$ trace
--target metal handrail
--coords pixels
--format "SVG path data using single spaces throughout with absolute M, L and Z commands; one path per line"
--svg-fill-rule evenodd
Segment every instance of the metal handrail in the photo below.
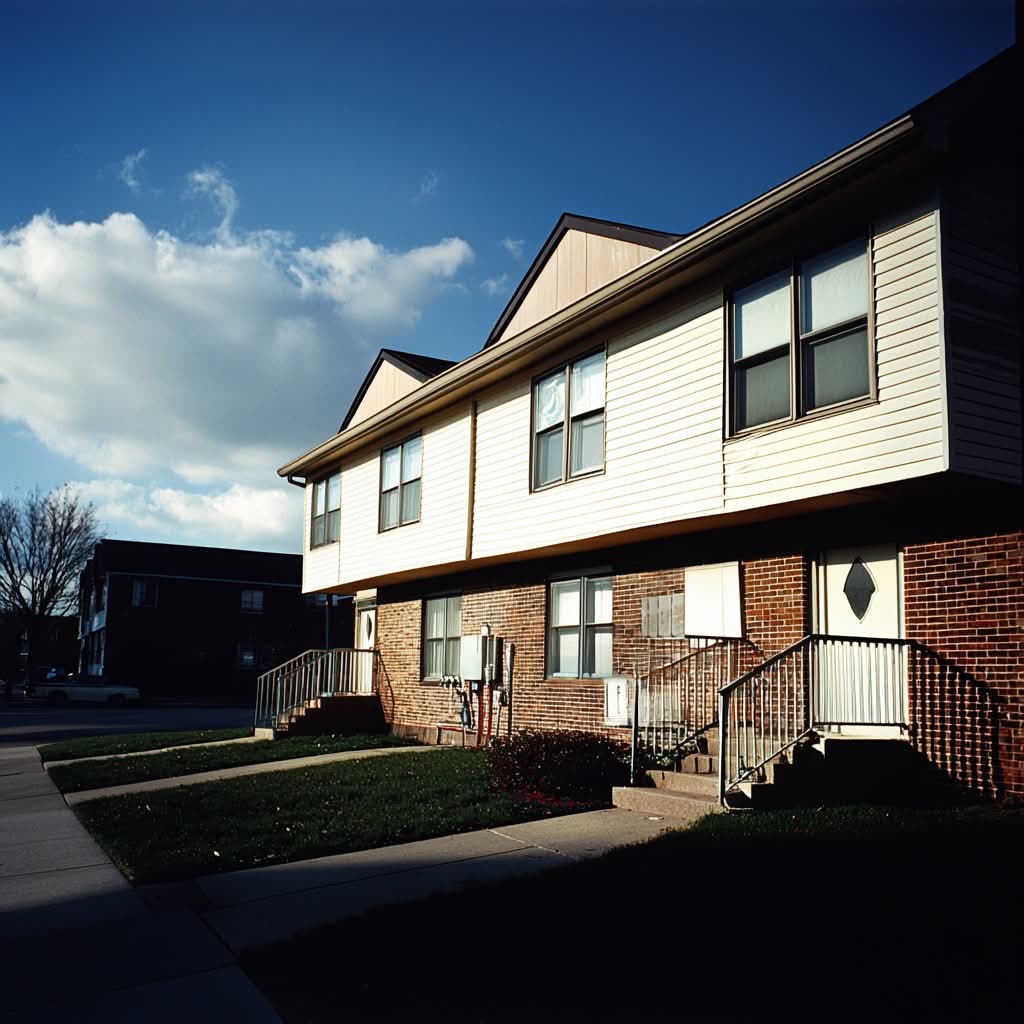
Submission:
M 374 649 L 335 648 L 308 651 L 258 676 L 255 721 L 256 728 L 276 728 L 296 709 L 320 698 L 359 693 L 378 694 L 378 652 Z
M 719 796 L 721 801 L 743 782 L 762 778 L 765 767 L 817 727 L 840 725 L 896 726 L 908 731 L 915 748 L 953 780 L 990 795 L 1001 793 L 997 754 L 1000 699 L 988 686 L 919 641 L 895 638 L 877 638 L 811 633 L 723 687 L 719 693 Z
M 762 654 L 752 643 L 741 638 L 693 636 L 669 640 L 663 665 L 651 666 L 652 651 L 649 647 L 647 671 L 643 674 L 635 664 L 632 709 L 632 783 L 641 773 L 641 763 L 677 763 L 698 738 L 716 725 L 717 694 L 723 683 L 738 671 L 745 654 Z M 695 642 L 703 645 L 692 649 L 688 646 Z

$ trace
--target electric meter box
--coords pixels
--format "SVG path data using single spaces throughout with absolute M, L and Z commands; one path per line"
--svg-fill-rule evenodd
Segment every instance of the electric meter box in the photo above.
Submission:
M 483 638 L 480 634 L 461 636 L 460 667 L 460 677 L 465 680 L 481 680 L 483 676 L 483 647 L 482 642 Z

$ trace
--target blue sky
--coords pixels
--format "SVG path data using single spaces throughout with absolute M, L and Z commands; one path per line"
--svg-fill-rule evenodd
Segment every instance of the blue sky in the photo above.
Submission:
M 1015 27 L 1009 1 L 776 3 L 310 2 L 99 3 L 5 0 L 0 11 L 0 89 L 8 99 L 0 163 L 0 495 L 72 482 L 95 502 L 111 536 L 297 551 L 301 541 L 299 492 L 276 479 L 276 467 L 334 432 L 379 346 L 459 359 L 478 348 L 562 211 L 686 233 L 771 187 L 901 113 L 1013 43 Z

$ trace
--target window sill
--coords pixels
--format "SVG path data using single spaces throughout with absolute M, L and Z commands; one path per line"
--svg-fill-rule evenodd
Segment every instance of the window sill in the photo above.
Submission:
M 879 404 L 877 396 L 869 395 L 803 414 L 797 418 L 778 421 L 729 434 L 725 438 L 725 443 L 736 442 L 750 438 L 759 437 L 795 427 L 803 423 L 827 418 L 851 411 Z
M 530 493 L 540 493 L 547 492 L 577 481 L 601 476 L 605 474 L 606 470 L 605 465 L 599 468 L 584 473 L 580 473 L 563 480 L 554 481 L 550 483 L 539 486 L 531 486 Z
M 337 540 L 329 541 L 319 544 L 310 546 L 309 551 L 318 551 L 340 543 L 340 538 Z
M 579 686 L 603 686 L 606 679 L 612 677 L 580 677 L 549 676 L 544 679 L 544 684 Z

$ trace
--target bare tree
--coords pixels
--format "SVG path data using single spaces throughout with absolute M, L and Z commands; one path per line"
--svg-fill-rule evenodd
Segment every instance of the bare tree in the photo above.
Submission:
M 21 498 L 7 497 L 0 499 L 0 612 L 12 613 L 28 633 L 30 660 L 35 635 L 47 616 L 67 614 L 76 608 L 79 575 L 100 537 L 100 529 L 93 505 L 82 500 L 78 494 L 65 485 L 44 495 L 37 489 Z

